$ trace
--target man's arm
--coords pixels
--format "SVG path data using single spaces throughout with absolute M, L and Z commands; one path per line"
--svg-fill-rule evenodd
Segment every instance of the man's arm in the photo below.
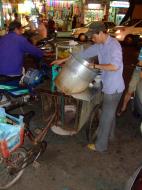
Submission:
M 116 65 L 110 64 L 94 64 L 94 68 L 97 69 L 108 71 L 117 71 L 119 69 Z
M 28 41 L 25 37 L 21 37 L 21 45 L 22 51 L 25 51 L 23 52 L 28 53 L 36 57 L 41 58 L 43 57 L 43 53 L 42 50 L 41 50 L 34 45 L 29 42 Z
M 109 56 L 108 63 L 106 64 L 101 63 L 99 64 L 95 64 L 95 68 L 98 69 L 108 71 L 116 71 L 120 69 L 122 68 L 120 67 L 123 67 L 122 50 L 122 49 L 119 43 L 117 43 L 114 41 L 113 40 L 111 44 L 109 44 L 108 48 L 109 52 L 108 50 Z

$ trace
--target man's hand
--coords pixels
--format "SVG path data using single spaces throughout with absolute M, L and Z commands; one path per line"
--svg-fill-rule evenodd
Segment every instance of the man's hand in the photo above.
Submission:
M 49 64 L 52 65 L 59 65 L 63 63 L 64 62 L 66 62 L 61 59 L 57 59 L 59 60 L 55 60 Z
M 51 65 L 55 65 L 53 64 L 58 65 L 59 65 L 67 61 L 70 57 L 71 56 L 68 57 L 63 59 L 59 59 L 55 60 L 54 61 L 49 64 Z
M 94 63 L 89 63 L 89 66 L 87 66 L 91 69 L 94 69 L 94 65 L 95 67 Z

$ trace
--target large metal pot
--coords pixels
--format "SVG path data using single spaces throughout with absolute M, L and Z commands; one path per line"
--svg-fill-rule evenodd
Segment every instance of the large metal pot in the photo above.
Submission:
M 61 70 L 58 76 L 56 77 L 55 82 L 56 85 L 58 89 L 67 94 L 79 93 L 85 90 L 88 86 L 90 82 L 94 79 L 98 72 L 92 69 L 88 68 L 89 64 L 89 62 L 77 56 L 73 55 L 72 55 Z

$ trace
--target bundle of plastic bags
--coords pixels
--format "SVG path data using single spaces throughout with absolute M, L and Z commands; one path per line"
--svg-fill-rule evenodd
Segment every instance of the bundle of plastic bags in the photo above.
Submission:
M 6 113 L 4 108 L 0 108 L 0 151 L 3 156 L 3 157 L 7 158 L 10 154 L 12 152 L 17 148 L 23 143 L 24 133 L 24 127 L 23 116 L 19 116 L 19 118 L 14 117 Z

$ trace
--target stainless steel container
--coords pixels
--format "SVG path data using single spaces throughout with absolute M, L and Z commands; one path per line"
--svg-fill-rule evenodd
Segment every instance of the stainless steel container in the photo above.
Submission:
M 57 87 L 57 88 L 66 94 L 80 93 L 81 92 L 85 90 L 88 86 L 90 82 L 94 79 L 97 74 L 97 71 L 89 68 L 89 62 L 77 56 L 73 55 L 71 55 L 71 56 L 68 61 L 67 61 L 57 77 L 56 76 L 55 83 Z

